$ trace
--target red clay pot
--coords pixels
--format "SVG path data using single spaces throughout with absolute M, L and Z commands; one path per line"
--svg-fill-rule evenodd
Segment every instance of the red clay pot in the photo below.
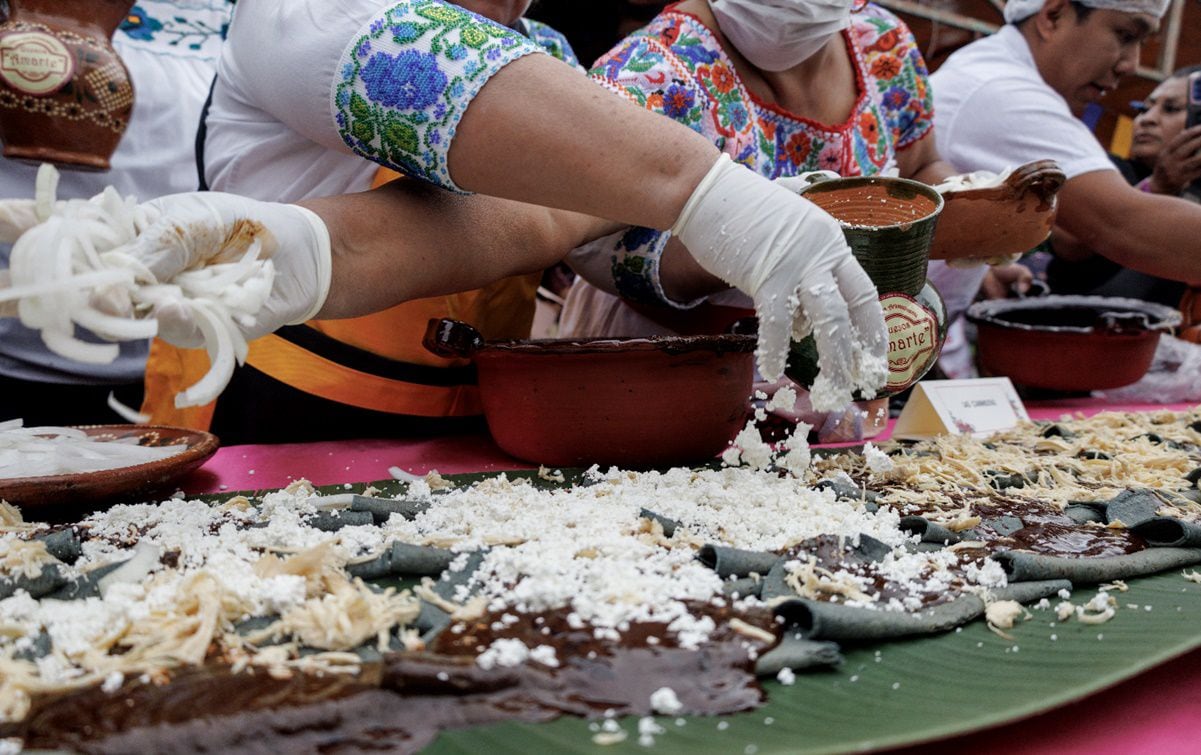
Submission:
M 1056 196 L 1065 181 L 1065 175 L 1054 161 L 1042 160 L 1026 164 L 1014 170 L 1000 186 L 947 192 L 943 195 L 945 203 L 930 251 L 930 259 L 987 258 L 1023 253 L 1036 247 L 1050 234 L 1056 215 Z
M 718 455 L 745 424 L 753 377 L 753 355 L 756 343 L 754 336 L 728 335 L 615 339 L 564 339 L 501 341 L 486 344 L 473 327 L 451 320 L 431 320 L 424 345 L 439 356 L 471 356 L 477 369 L 480 394 L 488 427 L 499 448 L 520 459 L 556 467 L 585 467 L 595 464 L 637 468 L 703 463 Z
M 5 157 L 35 162 L 50 162 L 74 169 L 108 170 L 111 156 L 126 129 L 134 103 L 134 90 L 127 70 L 109 41 L 135 0 L 8 0 L 10 14 L 0 25 L 0 139 Z
M 974 304 L 966 316 L 977 325 L 978 354 L 982 371 L 995 376 L 1007 376 L 1015 383 L 1028 387 L 1072 391 L 1087 391 L 1115 388 L 1137 382 L 1150 367 L 1161 333 L 1180 325 L 1180 312 L 1158 304 L 1123 298 L 1080 296 L 1048 296 L 1043 298 L 987 301 Z

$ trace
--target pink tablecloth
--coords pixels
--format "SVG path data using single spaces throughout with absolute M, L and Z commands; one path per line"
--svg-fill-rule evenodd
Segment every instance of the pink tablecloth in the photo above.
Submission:
M 1161 666 L 1086 699 L 1025 721 L 913 749 L 913 753 L 1006 752 L 1105 755 L 1136 753 L 1201 753 L 1201 649 L 1165 666 Z M 202 469 L 183 480 L 180 487 L 190 494 L 281 487 L 299 476 L 319 485 L 389 479 L 392 466 L 417 475 L 432 470 L 449 473 L 527 469 L 531 466 L 502 453 L 486 435 L 467 435 L 421 440 L 369 440 L 222 448 Z M 1144 411 L 1189 408 L 1184 406 L 1138 405 L 1106 405 L 1089 398 L 1026 406 L 1032 419 L 1055 419 L 1078 412 L 1088 416 L 1099 411 Z

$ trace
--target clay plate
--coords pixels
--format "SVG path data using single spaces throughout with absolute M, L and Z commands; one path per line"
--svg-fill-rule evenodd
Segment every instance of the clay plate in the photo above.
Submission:
M 41 509 L 54 508 L 95 510 L 97 504 L 131 499 L 138 494 L 153 491 L 200 466 L 215 453 L 219 445 L 218 438 L 210 433 L 168 426 L 118 424 L 80 427 L 91 437 L 104 440 L 114 440 L 136 437 L 140 446 L 184 446 L 185 450 L 167 458 L 137 465 L 86 473 L 0 479 L 0 498 L 20 507 L 27 519 L 38 518 Z

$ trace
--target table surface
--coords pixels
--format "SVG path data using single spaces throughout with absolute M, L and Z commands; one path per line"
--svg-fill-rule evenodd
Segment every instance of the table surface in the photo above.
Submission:
M 1108 754 L 1201 752 L 1201 652 L 1201 648 L 1089 697 L 1018 723 L 1013 723 L 913 748 L 912 752 L 957 753 L 969 748 L 976 752 L 1071 753 Z M 393 467 L 418 476 L 432 470 L 445 474 L 531 469 L 530 465 L 506 455 L 484 434 L 417 439 L 336 441 L 298 444 L 230 446 L 222 448 L 203 467 L 180 481 L 179 488 L 190 494 L 278 488 L 301 476 L 318 486 L 390 479 Z M 1047 403 L 1027 403 L 1031 419 L 1056 419 L 1079 412 L 1086 416 L 1101 411 L 1146 411 L 1191 408 L 1184 405 L 1111 405 L 1092 399 L 1076 399 Z M 887 432 L 874 440 L 885 440 Z

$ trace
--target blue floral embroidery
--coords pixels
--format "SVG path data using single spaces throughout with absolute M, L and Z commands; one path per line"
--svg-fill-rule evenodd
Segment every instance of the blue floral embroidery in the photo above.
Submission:
M 146 41 L 152 40 L 155 32 L 162 30 L 163 25 L 160 21 L 148 17 L 142 8 L 134 6 L 119 28 L 131 38 Z
M 171 0 L 142 0 L 129 11 L 118 30 L 129 40 L 154 47 L 165 47 L 199 52 L 203 50 L 215 55 L 226 33 L 232 9 L 232 2 L 213 0 L 209 7 L 194 7 L 194 4 L 181 5 Z
M 413 50 L 404 50 L 394 57 L 380 52 L 371 57 L 361 72 L 367 96 L 373 101 L 386 107 L 421 110 L 437 102 L 447 85 L 447 80 L 433 55 Z
M 536 21 L 525 19 L 524 23 L 526 27 L 529 39 L 551 55 L 556 58 L 574 66 L 579 66 L 579 61 L 566 37 L 551 27 Z
M 439 0 L 410 0 L 389 5 L 367 26 L 362 36 L 349 44 L 338 69 L 343 73 L 332 94 L 335 119 L 344 142 L 356 153 L 394 170 L 459 192 L 448 172 L 447 155 L 459 121 L 468 105 L 490 77 L 514 59 L 542 50 L 511 30 Z

